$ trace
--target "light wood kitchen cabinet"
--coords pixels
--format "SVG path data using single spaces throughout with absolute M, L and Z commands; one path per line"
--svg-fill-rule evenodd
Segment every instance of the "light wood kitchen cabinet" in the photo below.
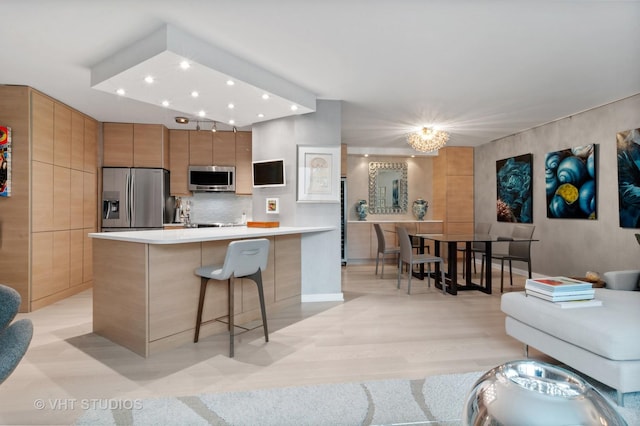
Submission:
M 168 130 L 165 126 L 156 124 L 112 123 L 103 123 L 103 165 L 107 167 L 149 167 L 169 169 L 169 159 Z
M 83 175 L 83 228 L 92 228 L 92 229 L 97 227 L 97 181 L 96 174 L 88 173 L 84 172 Z
M 70 228 L 71 200 L 71 168 L 63 167 L 53 165 L 53 208 L 52 212 L 53 220 L 53 230 L 66 230 Z
M 87 116 L 31 88 L 23 86 L 0 86 L 0 116 L 4 117 L 13 129 L 12 169 L 13 193 L 0 204 L 3 232 L 0 248 L 0 268 L 3 272 L 3 283 L 17 290 L 21 296 L 20 312 L 29 312 L 91 287 L 92 281 L 91 254 L 90 242 L 85 236 L 86 232 L 95 231 L 97 220 L 97 156 L 98 122 Z
M 228 131 L 219 131 L 215 133 L 208 131 L 169 130 L 170 164 L 171 194 L 177 196 L 192 196 L 188 188 L 188 169 L 189 165 L 209 166 L 213 165 L 224 166 L 236 166 L 236 194 L 243 195 L 252 195 L 251 165 L 252 157 L 252 132 L 240 131 L 236 133 Z
M 97 157 L 98 135 L 98 122 L 85 116 L 84 123 L 84 138 L 83 161 L 83 171 L 94 174 L 97 173 Z
M 63 105 L 56 103 L 54 106 L 54 126 L 53 163 L 58 166 L 69 168 L 71 165 L 71 109 Z
M 163 168 L 169 170 L 169 143 L 168 130 L 164 125 L 148 124 L 136 124 L 133 125 L 133 167 L 152 167 Z
M 252 162 L 252 133 L 245 131 L 238 131 L 235 138 L 236 162 L 236 194 L 245 195 L 252 195 L 252 172 L 251 168 Z
M 213 133 L 213 165 L 220 166 L 236 166 L 236 133 L 232 132 L 224 132 L 221 131 Z
M 170 187 L 171 195 L 178 196 L 189 196 L 192 194 L 188 189 L 189 146 L 189 131 L 185 130 L 169 130 L 169 137 L 170 175 Z
M 84 247 L 85 242 L 84 239 L 86 232 L 82 229 L 72 229 L 70 232 L 70 258 L 69 283 L 71 287 L 80 285 L 84 282 L 83 277 Z
M 109 167 L 133 167 L 133 123 L 103 123 L 103 165 Z
M 189 131 L 189 164 L 192 165 L 209 166 L 213 165 L 213 133 L 209 131 Z
M 51 99 L 37 92 L 31 92 L 31 107 L 32 115 L 31 119 L 32 129 L 32 160 L 39 161 L 44 163 L 53 164 L 54 140 L 54 101 Z
M 70 229 L 76 229 L 83 228 L 84 214 L 84 172 L 72 169 L 70 173 L 71 174 L 70 191 Z
M 54 180 L 53 165 L 37 161 L 32 161 L 32 232 L 36 232 L 49 231 L 53 230 L 53 217 L 52 212 L 54 197 Z
M 85 119 L 83 115 L 76 111 L 71 111 L 71 143 L 70 164 L 70 168 L 76 170 L 84 170 L 84 151 L 85 129 Z

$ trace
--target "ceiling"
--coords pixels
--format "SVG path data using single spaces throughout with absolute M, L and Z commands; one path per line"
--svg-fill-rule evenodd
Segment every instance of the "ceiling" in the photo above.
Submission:
M 422 125 L 436 125 L 451 133 L 450 146 L 477 146 L 548 122 L 640 93 L 640 1 L 527 1 L 329 0 L 321 1 L 287 0 L 152 0 L 64 0 L 49 1 L 2 0 L 0 84 L 29 85 L 103 122 L 163 123 L 170 128 L 196 128 L 175 123 L 174 117 L 186 113 L 92 88 L 92 69 L 167 24 L 246 64 L 323 99 L 342 100 L 342 142 L 354 147 L 406 147 L 404 135 Z

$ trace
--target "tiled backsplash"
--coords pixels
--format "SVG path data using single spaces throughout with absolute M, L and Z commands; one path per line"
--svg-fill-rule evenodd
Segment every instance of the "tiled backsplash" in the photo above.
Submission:
M 252 195 L 240 196 L 231 193 L 196 193 L 191 197 L 182 197 L 183 208 L 187 200 L 191 201 L 191 223 L 214 223 L 218 222 L 227 223 L 237 223 L 241 222 L 243 213 L 246 213 L 246 220 L 251 220 L 252 212 Z

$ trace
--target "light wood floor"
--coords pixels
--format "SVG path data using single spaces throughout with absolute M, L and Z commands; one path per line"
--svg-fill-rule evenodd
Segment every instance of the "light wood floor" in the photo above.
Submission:
M 433 287 L 428 289 L 425 282 L 413 279 L 412 294 L 407 296 L 405 278 L 401 290 L 396 289 L 396 268 L 389 264 L 385 269 L 385 279 L 374 277 L 374 265 L 343 266 L 343 290 L 346 302 L 308 303 L 275 312 L 269 312 L 270 342 L 265 345 L 261 328 L 236 337 L 236 358 L 228 359 L 228 339 L 226 335 L 215 336 L 145 359 L 92 333 L 92 306 L 90 290 L 29 314 L 18 315 L 31 318 L 35 328 L 34 337 L 26 357 L 10 377 L 0 387 L 0 424 L 70 424 L 81 414 L 83 404 L 92 404 L 88 400 L 109 398 L 123 400 L 160 396 L 173 396 L 286 386 L 395 378 L 419 378 L 429 375 L 458 372 L 485 371 L 506 361 L 524 357 L 522 345 L 504 334 L 504 315 L 500 312 L 499 271 L 494 271 L 494 294 L 488 295 L 475 291 L 461 292 L 458 296 L 444 295 Z M 514 290 L 523 290 L 524 278 L 516 276 Z M 35 409 L 40 399 L 45 404 L 45 409 Z

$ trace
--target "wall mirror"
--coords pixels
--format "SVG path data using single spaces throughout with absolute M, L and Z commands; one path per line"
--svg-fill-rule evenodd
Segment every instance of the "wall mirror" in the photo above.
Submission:
M 373 214 L 403 214 L 407 212 L 408 201 L 407 188 L 407 163 L 371 162 L 369 165 L 369 211 Z

